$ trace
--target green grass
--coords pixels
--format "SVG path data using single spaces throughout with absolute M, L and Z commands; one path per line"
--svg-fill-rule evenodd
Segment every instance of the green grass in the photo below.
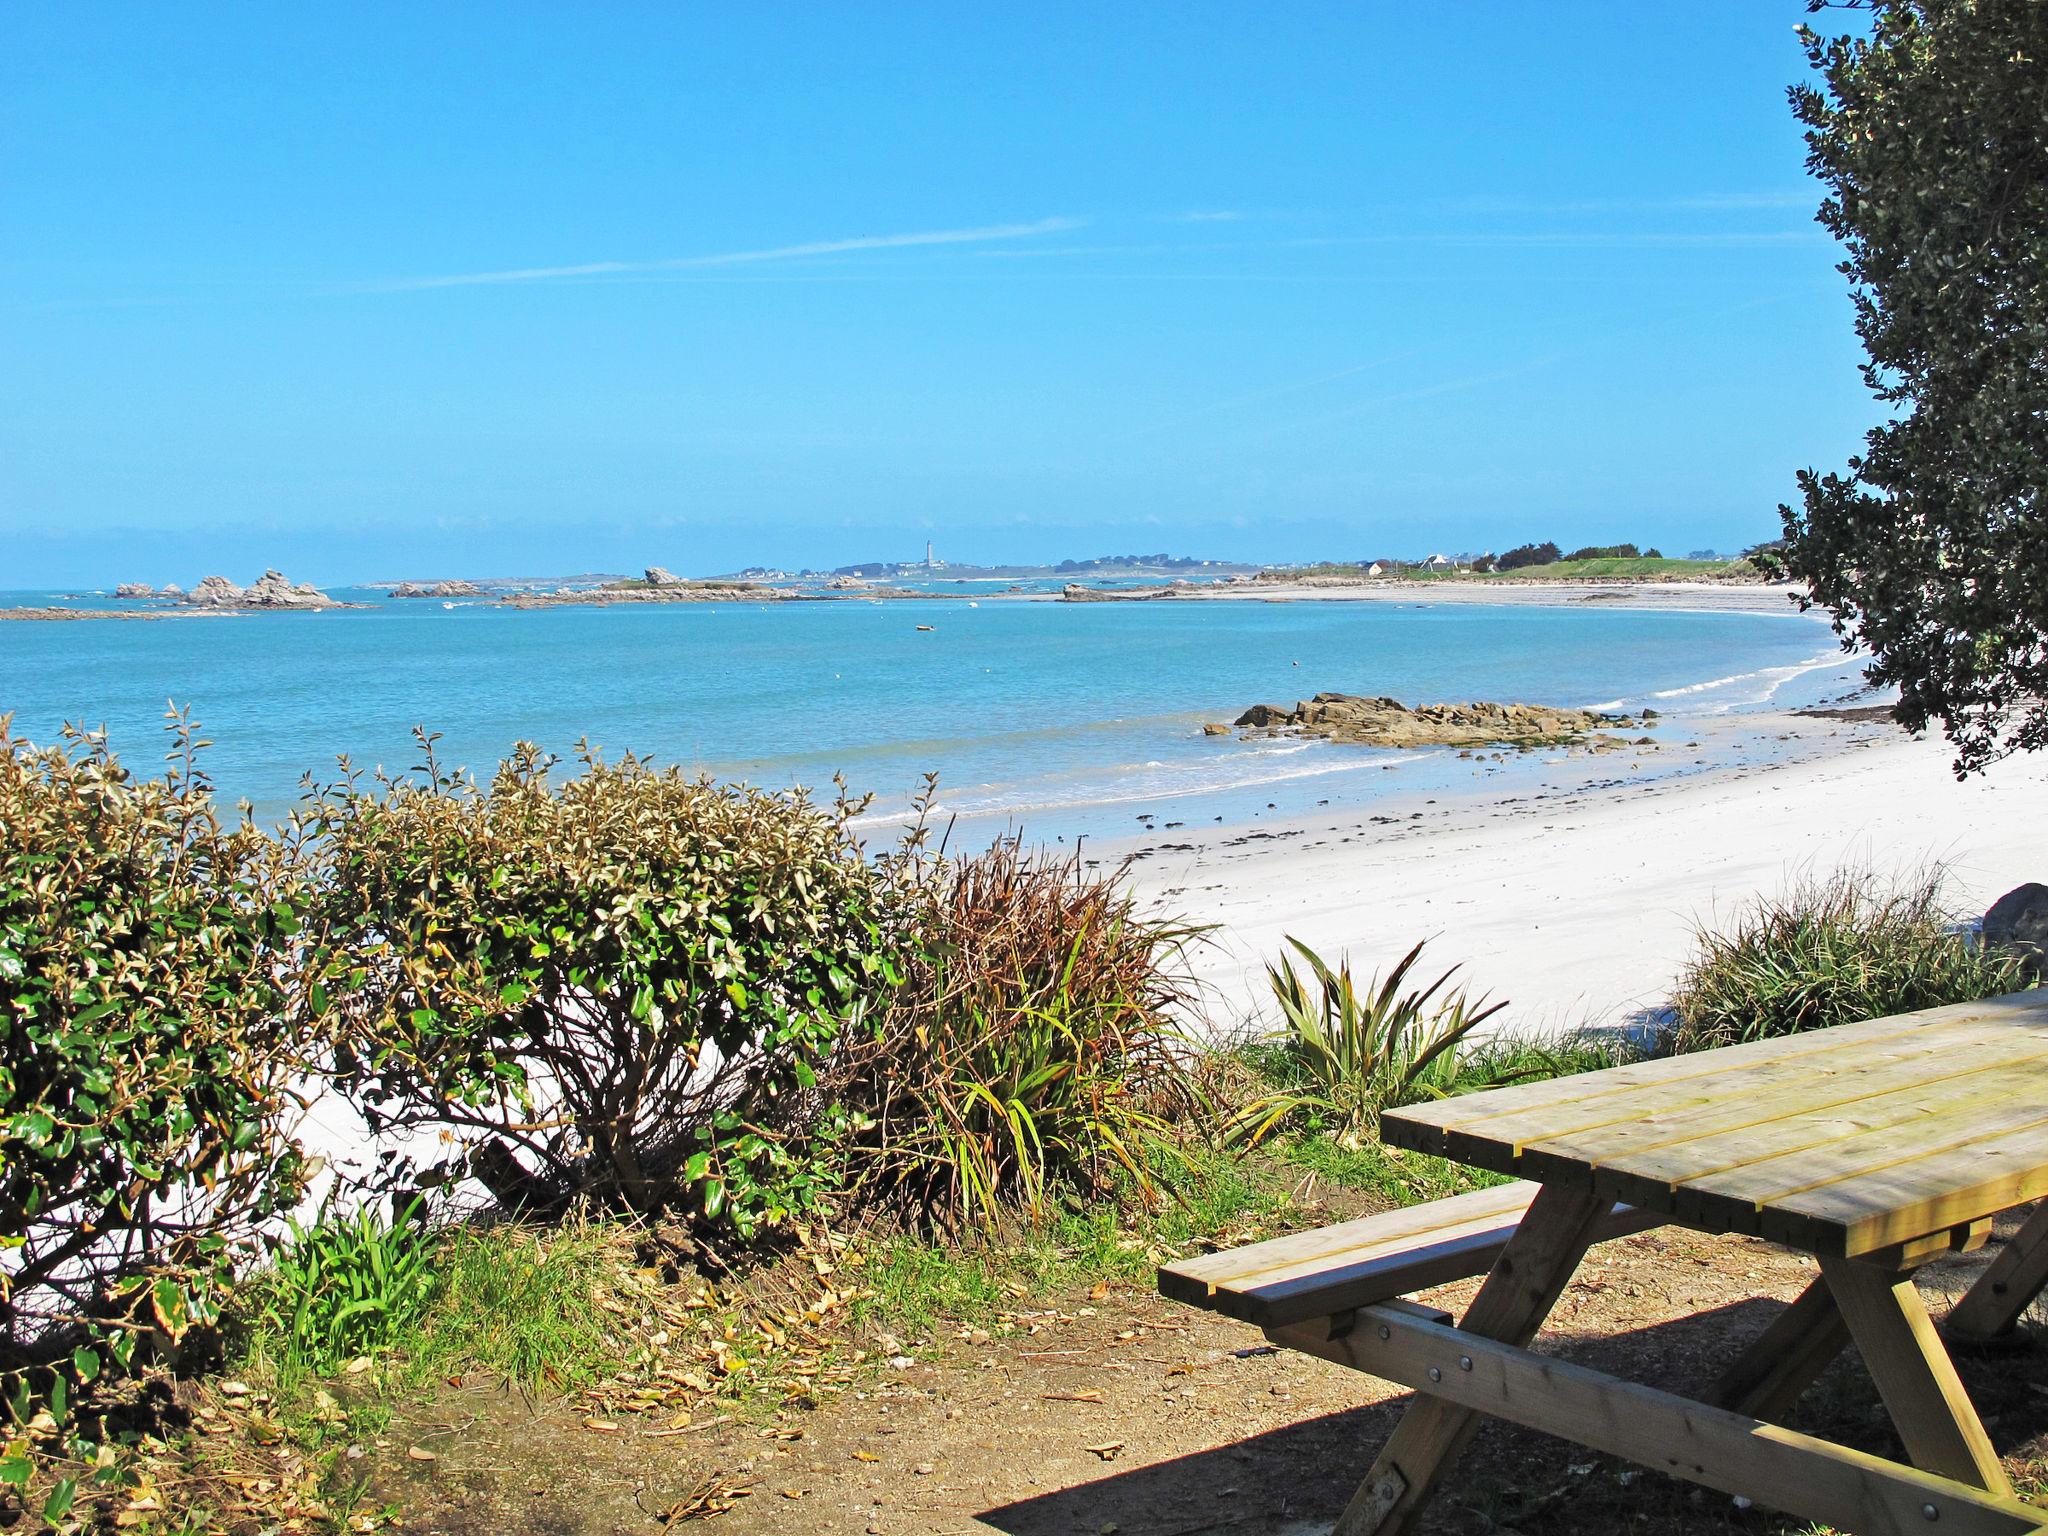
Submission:
M 2013 958 L 1986 950 L 1959 929 L 1959 914 L 1946 902 L 1939 868 L 1895 880 L 1853 867 L 1824 878 L 1804 878 L 1782 893 L 1750 904 L 1720 931 L 1701 930 L 1672 1000 L 1677 1021 L 1666 1043 L 1674 1052 L 1712 1048 L 1996 995 L 2024 985 Z

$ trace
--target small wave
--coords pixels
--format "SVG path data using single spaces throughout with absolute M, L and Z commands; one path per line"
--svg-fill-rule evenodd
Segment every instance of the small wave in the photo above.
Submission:
M 1769 686 L 1753 699 L 1732 701 L 1719 707 L 1721 712 L 1728 712 L 1742 703 L 1760 703 L 1768 701 L 1787 683 L 1797 677 L 1833 664 L 1841 659 L 1840 652 L 1830 651 L 1802 662 L 1732 674 L 1639 695 L 1625 696 L 1581 706 L 1595 712 L 1623 709 L 1638 701 L 1680 699 L 1731 688 L 1740 684 L 1769 679 Z
M 1202 776 L 1173 783 L 1173 776 L 1139 785 L 1106 783 L 1104 779 L 1144 772 L 1154 764 L 1125 764 L 1098 771 L 1065 788 L 1047 784 L 1014 786 L 1008 793 L 990 793 L 1000 786 L 975 786 L 981 793 L 948 798 L 932 808 L 937 815 L 967 818 L 1003 814 L 1046 813 L 1237 792 L 1340 773 L 1403 768 L 1443 757 L 1441 751 L 1361 756 L 1352 748 L 1339 757 L 1334 755 L 1284 770 Z M 903 809 L 869 812 L 850 824 L 857 827 L 893 824 L 903 820 Z

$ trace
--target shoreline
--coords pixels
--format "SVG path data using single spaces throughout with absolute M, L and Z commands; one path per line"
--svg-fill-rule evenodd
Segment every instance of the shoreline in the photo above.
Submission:
M 1294 935 L 1332 960 L 1348 949 L 1361 980 L 1390 964 L 1419 939 L 1430 940 L 1415 974 L 1430 981 L 1455 963 L 1460 984 L 1509 1002 L 1496 1027 L 1538 1035 L 1640 1022 L 1660 1009 L 1691 948 L 1694 929 L 1805 874 L 1862 862 L 1890 874 L 1938 862 L 1950 875 L 1949 897 L 1974 915 L 2012 887 L 2048 876 L 2048 765 L 2017 758 L 1958 784 L 1945 741 L 1908 738 L 1888 721 L 1840 720 L 1782 711 L 1750 716 L 1750 723 L 1791 740 L 1781 759 L 1708 765 L 1698 773 L 1631 783 L 1620 777 L 1533 795 L 1466 794 L 1390 799 L 1372 815 L 1334 809 L 1245 828 L 1213 827 L 1090 844 L 1090 856 L 1104 866 L 1130 858 L 1130 877 L 1146 905 L 1215 930 L 1190 958 L 1211 1030 L 1265 1014 L 1263 968 Z
M 1792 613 L 1800 589 L 1795 583 L 1742 584 L 1620 577 L 1548 581 L 1535 580 L 1331 583 L 1222 583 L 1127 594 L 1108 587 L 1098 597 L 1075 600 L 1056 590 L 955 592 L 894 588 L 828 590 L 768 586 L 744 588 L 711 585 L 488 595 L 464 600 L 460 606 L 484 605 L 506 611 L 700 604 L 815 605 L 907 602 L 973 605 L 1023 602 L 1093 606 L 1100 603 L 1332 602 L 1564 606 L 1593 602 L 1618 608 L 1674 611 Z M 0 607 L 0 621 L 25 622 L 165 619 L 199 613 L 384 612 L 391 603 L 336 601 L 322 605 L 167 605 L 133 609 L 69 608 L 52 603 Z M 339 586 L 338 591 L 372 590 Z

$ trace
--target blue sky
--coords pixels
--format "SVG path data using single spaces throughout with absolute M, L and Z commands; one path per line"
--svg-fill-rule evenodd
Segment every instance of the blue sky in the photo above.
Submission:
M 0 586 L 254 576 L 266 562 L 313 580 L 841 562 L 921 553 L 987 561 L 1151 549 L 1261 560 L 1634 539 L 1678 552 L 1769 537 L 1798 467 L 1841 461 L 1875 417 L 1784 87 L 1801 76 L 1800 0 L 1647 8 L 1602 3 L 1342 6 L 64 5 L 37 1 L 0 18 Z

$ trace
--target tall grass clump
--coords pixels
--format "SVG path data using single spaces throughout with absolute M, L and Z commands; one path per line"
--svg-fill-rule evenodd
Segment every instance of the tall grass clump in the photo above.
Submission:
M 290 1219 L 285 1236 L 268 1264 L 250 1282 L 255 1319 L 251 1332 L 267 1353 L 279 1379 L 287 1384 L 307 1375 L 328 1376 L 352 1359 L 374 1353 L 404 1339 L 433 1302 L 439 1284 L 436 1234 L 424 1218 L 423 1203 L 416 1198 L 394 1216 L 371 1201 L 346 1214 L 323 1210 L 310 1224 Z
M 1283 1125 L 1304 1125 L 1333 1132 L 1341 1145 L 1355 1149 L 1373 1135 L 1382 1109 L 1497 1083 L 1499 1074 L 1474 1071 L 1480 1061 L 1461 1052 L 1472 1031 L 1506 1006 L 1452 987 L 1456 965 L 1425 985 L 1407 983 L 1425 948 L 1419 941 L 1391 970 L 1360 987 L 1346 957 L 1334 967 L 1307 944 L 1288 938 L 1293 953 L 1268 966 L 1268 980 L 1282 1027 L 1262 1043 L 1261 1062 L 1277 1086 L 1253 1098 L 1236 1113 L 1234 1128 L 1253 1146 Z
M 959 860 L 912 851 L 894 861 L 900 981 L 867 1027 L 847 1032 L 829 1088 L 858 1123 L 850 1178 L 858 1195 L 937 1226 L 992 1225 L 1013 1214 L 1040 1217 L 1055 1186 L 1091 1193 L 1122 1179 L 1149 1197 L 1161 1162 L 1175 1157 L 1176 1125 L 1190 1093 L 1172 1013 L 1188 992 L 1180 962 L 1190 929 L 1140 912 L 1117 872 L 1092 872 L 1078 858 L 1031 853 L 1010 838 Z
M 1807 877 L 1741 910 L 1726 930 L 1700 928 L 1671 1002 L 1675 1018 L 1665 1043 L 1674 1052 L 1707 1049 L 1996 995 L 2025 984 L 2016 959 L 1978 944 L 1944 898 L 1943 873 L 1935 868 L 1892 881 L 1868 869 L 1844 869 L 1824 878 Z

